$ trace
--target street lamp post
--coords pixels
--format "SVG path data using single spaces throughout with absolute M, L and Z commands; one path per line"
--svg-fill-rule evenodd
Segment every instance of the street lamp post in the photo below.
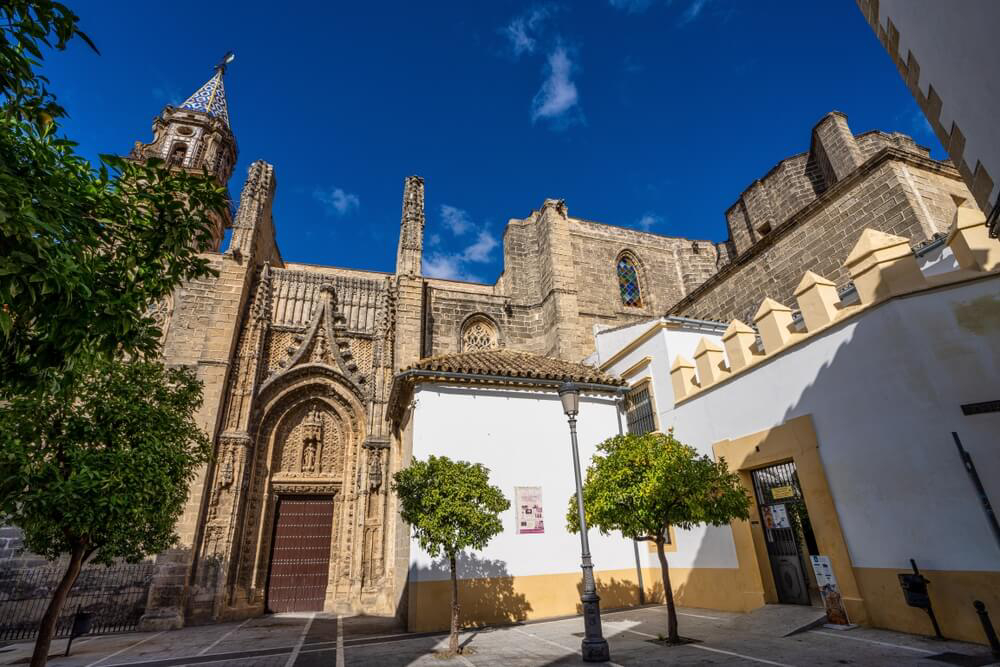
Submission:
M 558 389 L 564 412 L 568 419 L 571 438 L 577 502 L 581 538 L 583 583 L 581 601 L 583 610 L 585 635 L 582 641 L 582 657 L 585 662 L 605 662 L 610 659 L 609 646 L 602 634 L 599 600 L 596 590 L 583 503 L 582 482 L 576 428 L 576 416 L 579 410 L 579 388 L 571 382 L 564 382 Z

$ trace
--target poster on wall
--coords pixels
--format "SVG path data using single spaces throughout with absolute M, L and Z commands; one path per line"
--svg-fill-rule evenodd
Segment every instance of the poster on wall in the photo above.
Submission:
M 784 504 L 776 504 L 769 507 L 772 521 L 769 527 L 777 529 L 784 528 L 791 528 L 786 507 Z
M 542 504 L 542 487 L 515 487 L 515 503 L 517 515 L 517 534 L 539 534 L 544 533 L 544 528 Z
M 813 571 L 824 603 L 828 622 L 835 625 L 846 625 L 850 624 L 836 580 L 829 557 L 820 555 L 810 556 Z

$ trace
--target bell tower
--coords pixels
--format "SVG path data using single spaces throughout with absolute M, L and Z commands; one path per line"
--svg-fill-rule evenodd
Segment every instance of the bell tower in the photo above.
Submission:
M 231 51 L 215 67 L 215 74 L 180 105 L 176 107 L 167 105 L 152 123 L 153 140 L 149 143 L 136 142 L 129 158 L 137 160 L 162 159 L 172 168 L 188 170 L 199 174 L 205 172 L 222 187 L 227 184 L 233 171 L 238 154 L 238 147 L 231 129 L 224 83 L 226 68 L 235 58 Z M 216 242 L 221 241 L 225 229 L 232 226 L 232 219 L 227 215 L 216 231 Z

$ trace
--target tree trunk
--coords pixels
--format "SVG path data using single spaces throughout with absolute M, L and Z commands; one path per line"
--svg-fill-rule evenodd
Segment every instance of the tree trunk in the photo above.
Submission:
M 459 608 L 457 579 L 456 558 L 453 554 L 449 556 L 451 575 L 451 619 L 449 645 L 449 651 L 453 654 L 459 653 Z
M 80 572 L 86 555 L 85 546 L 79 545 L 73 548 L 68 566 L 52 598 L 42 619 L 31 660 L 30 667 L 45 667 L 52 640 L 55 633 L 58 620 L 66 599 Z
M 662 580 L 664 586 L 668 620 L 667 623 L 667 630 L 668 642 L 672 644 L 680 643 L 680 638 L 678 633 L 677 618 L 672 589 L 669 576 L 669 568 L 664 549 L 664 539 L 659 537 L 656 541 L 658 558 L 660 563 Z

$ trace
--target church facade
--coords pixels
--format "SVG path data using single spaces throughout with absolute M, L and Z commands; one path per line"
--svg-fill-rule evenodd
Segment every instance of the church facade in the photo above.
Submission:
M 721 242 L 676 238 L 627 229 L 571 216 L 565 201 L 551 198 L 525 218 L 510 220 L 503 235 L 504 271 L 495 284 L 474 284 L 422 276 L 424 181 L 415 175 L 404 179 L 396 268 L 388 273 L 306 265 L 284 259 L 277 247 L 272 209 L 277 179 L 272 166 L 260 160 L 251 165 L 234 215 L 218 220 L 217 240 L 231 227 L 230 244 L 206 255 L 218 275 L 183 284 L 157 311 L 164 333 L 164 362 L 194 367 L 205 388 L 199 420 L 216 444 L 214 461 L 199 472 L 178 528 L 178 547 L 158 556 L 143 623 L 147 629 L 244 617 L 269 611 L 325 611 L 393 615 L 404 609 L 409 541 L 389 489 L 392 474 L 410 460 L 409 444 L 387 414 L 395 375 L 425 358 L 503 348 L 575 363 L 594 361 L 595 332 L 671 313 L 713 320 L 740 317 L 759 303 L 759 293 L 786 298 L 805 269 L 836 273 L 860 228 L 870 227 L 903 236 L 916 246 L 945 231 L 959 201 L 971 198 L 958 172 L 903 135 L 874 132 L 853 136 L 842 113 L 831 113 L 815 127 L 808 152 L 788 158 L 750 186 L 726 214 L 730 238 Z M 168 107 L 154 120 L 152 142 L 135 144 L 132 159 L 162 158 L 179 169 L 208 170 L 220 184 L 228 183 L 237 157 L 221 69 L 180 107 Z

